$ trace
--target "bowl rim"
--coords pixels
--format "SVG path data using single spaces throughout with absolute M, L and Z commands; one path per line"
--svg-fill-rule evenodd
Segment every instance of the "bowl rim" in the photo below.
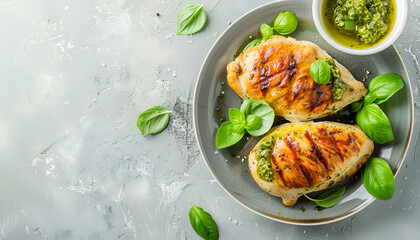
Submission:
M 397 8 L 396 18 L 400 18 L 401 20 L 395 23 L 389 35 L 382 42 L 375 46 L 369 48 L 361 49 L 350 48 L 342 45 L 334 40 L 326 31 L 321 18 L 321 13 L 320 13 L 323 0 L 313 0 L 312 5 L 312 17 L 314 21 L 316 27 L 321 36 L 332 46 L 338 50 L 349 54 L 356 55 L 370 55 L 384 50 L 392 45 L 398 38 L 401 34 L 405 26 L 408 11 L 407 0 L 394 0 Z
M 233 195 L 224 185 L 218 177 L 211 166 L 210 166 L 206 155 L 204 151 L 204 147 L 198 129 L 198 114 L 199 110 L 198 97 L 198 90 L 201 78 L 203 78 L 203 72 L 205 65 L 214 49 L 219 43 L 224 35 L 238 22 L 254 11 L 264 8 L 270 5 L 274 5 L 283 2 L 294 1 L 292 0 L 280 0 L 267 3 L 252 9 L 236 19 L 221 33 L 208 52 L 200 69 L 199 75 L 198 75 L 194 90 L 193 103 L 193 124 L 195 135 L 201 156 L 202 156 L 205 163 L 211 174 L 223 190 L 238 203 L 247 209 L 263 217 L 276 221 L 292 225 L 311 226 L 323 225 L 339 221 L 351 216 L 359 212 L 367 207 L 377 199 L 372 196 L 362 204 L 351 211 L 339 216 L 316 220 L 298 220 L 271 215 L 261 212 L 248 206 Z M 410 93 L 409 101 L 411 102 L 410 107 L 410 124 L 407 139 L 400 162 L 396 167 L 394 174 L 394 180 L 404 161 L 411 143 L 414 121 L 414 102 L 411 84 L 407 69 L 398 51 L 394 45 L 391 45 L 393 49 L 396 53 L 403 66 L 404 72 L 407 77 L 407 86 Z

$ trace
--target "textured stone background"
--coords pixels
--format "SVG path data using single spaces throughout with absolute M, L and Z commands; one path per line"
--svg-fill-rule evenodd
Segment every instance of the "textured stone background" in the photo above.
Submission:
M 192 97 L 199 69 L 210 47 L 229 24 L 248 11 L 267 2 L 262 0 L 231 1 L 223 0 L 207 0 L 204 7 L 209 17 L 207 29 L 193 36 L 176 36 L 176 18 L 180 9 L 191 1 L 159 0 L 95 0 L 89 1 L 83 0 L 0 0 L 0 239 L 198 239 L 187 220 L 191 202 L 211 213 L 219 226 L 221 239 L 339 239 L 418 239 L 420 217 L 420 166 L 416 161 L 420 110 L 419 84 L 420 80 L 420 0 L 409 0 L 409 13 L 407 25 L 402 35 L 395 44 L 402 56 L 410 76 L 416 104 L 415 130 L 405 165 L 396 177 L 397 193 L 391 201 L 376 201 L 365 210 L 348 219 L 329 225 L 313 227 L 294 226 L 271 221 L 249 211 L 228 196 L 213 179 L 198 151 L 192 125 Z M 160 135 L 142 137 L 135 123 L 140 112 L 153 105 L 162 105 L 173 111 L 169 125 Z

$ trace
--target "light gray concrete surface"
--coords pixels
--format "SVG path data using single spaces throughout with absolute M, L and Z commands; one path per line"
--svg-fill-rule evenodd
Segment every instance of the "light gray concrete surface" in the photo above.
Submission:
M 228 196 L 213 179 L 198 150 L 192 125 L 192 98 L 199 69 L 209 49 L 229 24 L 245 13 L 267 2 L 260 0 L 244 0 L 240 1 L 206 0 L 204 7 L 208 15 L 208 24 L 205 30 L 193 36 L 176 36 L 177 13 L 190 1 L 160 0 L 95 0 L 89 1 L 83 0 L 0 0 L 0 239 L 199 239 L 191 227 L 187 216 L 192 202 L 212 214 L 219 227 L 220 239 L 418 239 L 420 232 L 420 165 L 416 157 L 420 152 L 417 148 L 420 111 L 419 85 L 420 81 L 420 0 L 409 0 L 409 16 L 404 32 L 395 44 L 401 54 L 410 76 L 415 98 L 415 128 L 408 155 L 396 179 L 396 194 L 392 200 L 375 202 L 363 211 L 350 218 L 328 225 L 312 227 L 296 226 L 275 222 L 250 212 Z M 168 128 L 158 135 L 142 137 L 135 124 L 140 112 L 154 105 L 162 105 L 173 111 Z

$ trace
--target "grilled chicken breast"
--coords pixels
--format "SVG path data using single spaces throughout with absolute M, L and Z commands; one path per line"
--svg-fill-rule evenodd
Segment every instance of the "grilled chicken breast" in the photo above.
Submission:
M 282 198 L 285 205 L 290 206 L 294 205 L 298 198 L 304 194 L 324 189 L 355 173 L 368 159 L 374 150 L 374 144 L 358 126 L 331 122 L 309 122 L 305 123 L 287 123 L 274 128 L 254 147 L 249 156 L 249 166 L 251 174 L 260 187 L 271 194 Z
M 248 49 L 237 57 L 236 60 L 228 64 L 227 69 L 227 78 L 229 86 L 239 95 L 244 99 L 248 98 L 260 100 L 265 100 L 275 111 L 276 115 L 282 116 L 291 122 L 304 121 L 315 119 L 330 115 L 351 103 L 359 100 L 368 92 L 362 83 L 354 79 L 350 72 L 339 63 L 334 61 L 345 87 L 345 92 L 339 95 L 335 93 L 338 86 L 334 86 L 333 80 L 328 84 L 318 84 L 314 82 L 309 73 L 309 67 L 315 60 L 319 59 L 324 60 L 331 57 L 317 45 L 311 42 L 305 41 L 297 41 L 292 38 L 287 38 L 280 36 L 276 36 L 259 45 Z

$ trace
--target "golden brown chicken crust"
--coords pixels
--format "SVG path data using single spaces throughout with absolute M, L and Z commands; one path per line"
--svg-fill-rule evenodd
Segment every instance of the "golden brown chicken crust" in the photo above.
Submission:
M 243 98 L 247 98 L 263 100 L 269 104 L 275 111 L 277 115 L 284 116 L 287 120 L 289 115 L 295 115 L 300 114 L 299 120 L 306 120 L 313 119 L 331 114 L 336 111 L 328 108 L 334 104 L 334 97 L 332 92 L 333 84 L 321 84 L 315 83 L 309 73 L 309 67 L 316 59 L 324 59 L 329 56 L 313 43 L 303 41 L 300 42 L 293 39 L 276 36 L 266 42 L 251 48 L 240 54 L 236 60 L 230 63 L 227 67 L 227 78 L 229 86 Z M 366 91 L 363 85 L 355 80 L 348 71 L 342 74 L 342 75 L 349 79 L 346 83 L 350 88 L 342 97 L 349 97 L 356 87 L 357 91 L 353 92 L 356 96 L 348 102 L 350 103 L 359 99 L 364 95 Z M 352 79 L 357 83 L 348 84 Z M 289 120 L 295 119 L 297 116 L 291 116 Z M 338 68 L 343 68 L 340 64 Z
M 274 129 L 260 141 L 274 135 L 278 136 L 271 153 L 271 160 L 274 172 L 272 177 L 274 181 L 268 182 L 259 178 L 256 167 L 257 161 L 255 155 L 260 143 L 257 144 L 250 154 L 249 159 L 249 164 L 250 170 L 255 180 L 263 189 L 276 196 L 282 197 L 285 204 L 290 206 L 294 204 L 299 196 L 306 193 L 323 189 L 336 183 L 342 180 L 347 176 L 354 174 L 367 160 L 371 154 L 374 146 L 372 141 L 356 126 L 344 124 L 328 122 L 310 122 L 306 123 L 291 123 L 281 125 Z
M 288 133 L 280 140 L 276 144 L 271 156 L 275 171 L 284 188 L 288 189 L 293 188 L 308 187 L 315 186 L 321 183 L 323 179 L 327 178 L 334 172 L 336 168 L 341 166 L 346 158 L 350 158 L 359 152 L 360 147 L 364 142 L 361 138 L 356 136 L 352 132 L 344 133 L 339 129 L 335 128 L 319 128 L 315 129 L 308 129 L 303 132 Z

